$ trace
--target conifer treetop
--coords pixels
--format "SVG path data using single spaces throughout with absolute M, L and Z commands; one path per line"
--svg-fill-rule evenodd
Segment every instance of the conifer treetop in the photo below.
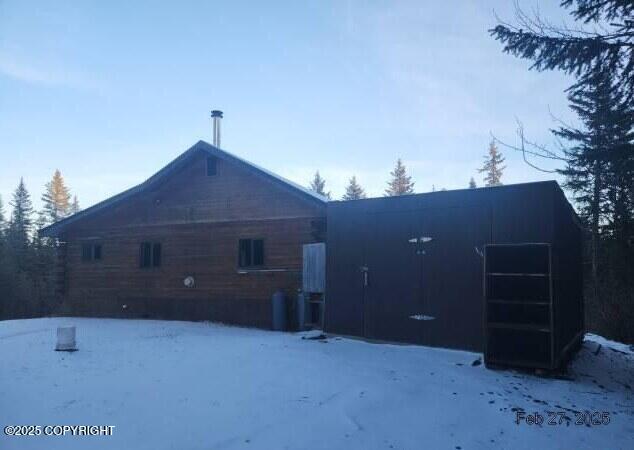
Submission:
M 318 170 L 317 170 L 310 184 L 309 188 L 313 191 L 317 193 L 330 199 L 330 192 L 325 192 L 325 185 L 326 181 L 322 178 Z
M 413 194 L 414 192 L 414 183 L 411 179 L 411 176 L 407 175 L 406 167 L 402 162 L 401 158 L 398 158 L 394 169 L 390 174 L 392 178 L 388 183 L 388 187 L 385 191 L 385 196 L 395 196 Z
M 494 186 L 498 186 L 502 185 L 501 179 L 503 174 L 503 170 L 507 167 L 502 165 L 504 163 L 505 159 L 497 148 L 495 141 L 491 141 L 487 155 L 484 156 L 484 165 L 479 169 L 479 173 L 484 173 L 484 182 L 486 187 Z
M 78 199 L 76 195 L 74 195 L 73 198 L 73 200 L 70 206 L 70 214 L 75 214 L 81 211 L 81 207 L 80 207 Z
M 346 186 L 346 191 L 342 199 L 345 200 L 354 200 L 366 198 L 365 190 L 357 183 L 356 176 L 353 175 L 349 181 L 347 188 Z
M 69 191 L 59 170 L 56 170 L 51 181 L 46 183 L 44 192 L 41 198 L 43 205 L 43 216 L 47 224 L 54 223 L 70 214 L 70 202 L 71 196 Z
M 13 241 L 22 244 L 26 245 L 32 229 L 32 220 L 33 208 L 29 194 L 23 179 L 21 177 L 19 184 L 13 194 L 12 200 L 9 204 L 13 207 L 8 229 L 8 233 Z

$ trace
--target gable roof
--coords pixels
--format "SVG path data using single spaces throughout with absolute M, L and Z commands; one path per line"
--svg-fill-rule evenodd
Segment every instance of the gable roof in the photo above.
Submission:
M 171 174 L 182 167 L 196 154 L 201 151 L 207 154 L 233 163 L 245 169 L 255 175 L 273 182 L 292 193 L 307 201 L 323 206 L 328 202 L 327 198 L 269 171 L 201 140 L 195 144 L 145 181 L 131 188 L 70 216 L 43 228 L 39 231 L 42 236 L 56 236 L 69 225 L 90 216 L 106 208 L 119 203 L 132 196 L 147 190 L 163 180 Z

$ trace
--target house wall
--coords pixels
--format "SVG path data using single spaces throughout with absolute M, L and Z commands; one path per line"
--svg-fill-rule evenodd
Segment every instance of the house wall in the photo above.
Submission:
M 201 153 L 150 192 L 136 195 L 113 207 L 104 210 L 71 226 L 61 237 L 66 243 L 62 314 L 121 317 L 145 317 L 192 320 L 209 320 L 263 327 L 270 327 L 270 297 L 278 288 L 292 296 L 301 286 L 302 244 L 323 240 L 319 231 L 325 220 L 325 207 L 305 199 L 286 187 L 222 160 L 217 160 L 217 176 L 206 177 L 206 155 Z M 238 266 L 238 241 L 243 238 L 264 239 L 264 265 L 256 270 L 241 270 Z M 139 245 L 146 241 L 162 243 L 162 262 L 159 268 L 139 268 Z M 81 261 L 81 245 L 86 242 L 102 243 L 102 261 Z M 182 282 L 186 276 L 194 276 L 195 286 L 190 289 Z
M 69 234 L 108 228 L 135 227 L 142 225 L 175 224 L 188 224 L 200 222 L 217 222 L 276 218 L 325 217 L 325 206 L 310 202 L 297 191 L 267 177 L 259 176 L 232 163 L 222 159 L 217 159 L 217 174 L 213 176 L 206 176 L 206 153 L 200 152 L 189 161 L 151 189 L 94 214 L 69 227 Z

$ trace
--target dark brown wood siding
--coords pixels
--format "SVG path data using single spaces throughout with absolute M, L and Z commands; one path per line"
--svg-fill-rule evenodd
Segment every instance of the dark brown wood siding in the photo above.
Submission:
M 67 314 L 124 317 L 148 317 L 193 320 L 208 320 L 265 327 L 270 325 L 270 297 L 276 290 L 281 289 L 291 297 L 301 286 L 302 244 L 320 241 L 319 222 L 325 221 L 325 207 L 309 201 L 278 184 L 250 173 L 223 160 L 217 161 L 217 175 L 206 176 L 206 156 L 202 152 L 185 167 L 152 192 L 145 192 L 72 225 L 62 237 L 66 242 L 65 299 L 63 312 Z M 254 270 L 243 270 L 238 267 L 238 241 L 247 238 L 264 240 L 264 265 Z M 139 262 L 139 247 L 142 242 L 157 242 L 161 244 L 161 267 L 141 268 Z M 102 257 L 101 261 L 81 261 L 81 244 L 92 241 L 102 243 Z M 190 275 L 195 279 L 195 287 L 186 287 L 182 281 Z
M 574 213 L 555 181 L 477 189 L 470 189 L 395 197 L 328 203 L 325 330 L 334 333 L 452 348 L 480 351 L 485 348 L 483 249 L 489 244 L 508 244 L 545 243 L 551 245 L 555 254 L 554 279 L 555 331 L 562 334 L 558 344 L 563 350 L 583 328 L 582 318 L 581 241 L 580 230 L 574 223 Z
M 166 180 L 151 191 L 138 194 L 118 204 L 112 206 L 69 226 L 69 232 L 118 227 L 135 227 L 141 225 L 174 224 L 204 222 L 232 221 L 254 219 L 287 218 L 325 216 L 325 206 L 310 202 L 291 189 L 264 177 L 260 177 L 225 160 L 217 160 L 217 175 L 206 176 L 206 153 L 200 152 L 184 167 L 174 173 Z

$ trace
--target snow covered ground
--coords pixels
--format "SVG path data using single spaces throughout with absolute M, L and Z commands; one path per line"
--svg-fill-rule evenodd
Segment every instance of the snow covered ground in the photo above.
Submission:
M 53 318 L 0 322 L 0 425 L 115 425 L 113 436 L 7 436 L 0 432 L 0 448 L 5 449 L 277 449 L 484 449 L 493 448 L 634 449 L 634 353 L 630 347 L 589 335 L 570 369 L 570 379 L 548 379 L 511 371 L 493 371 L 472 363 L 480 358 L 479 354 L 422 347 L 380 344 L 331 337 L 326 340 L 304 340 L 300 334 L 288 334 L 202 323 L 92 319 Z M 63 324 L 77 326 L 79 352 L 53 352 L 55 328 Z M 609 424 L 577 426 L 575 411 L 608 412 Z M 527 415 L 537 412 L 544 417 L 544 425 L 515 424 L 517 410 L 522 408 Z M 556 425 L 548 425 L 547 411 L 565 413 L 571 419 Z

